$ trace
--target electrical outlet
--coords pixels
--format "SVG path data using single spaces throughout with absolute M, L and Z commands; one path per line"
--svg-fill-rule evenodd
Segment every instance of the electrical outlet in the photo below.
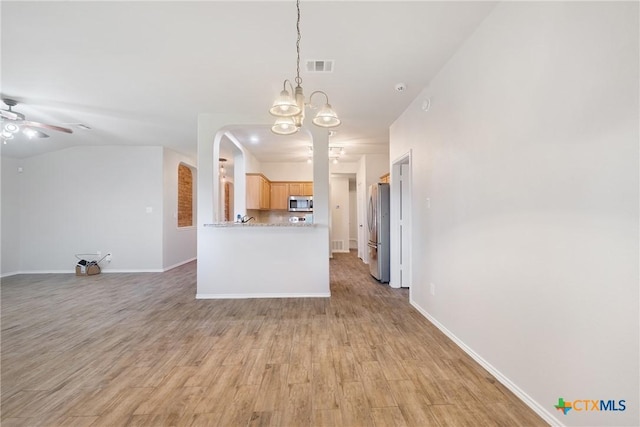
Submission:
M 106 255 L 106 259 L 105 257 L 106 262 L 110 263 L 112 260 L 112 255 L 113 254 L 109 253 Z
M 432 296 L 435 296 L 435 285 L 432 283 L 430 283 L 430 292 Z

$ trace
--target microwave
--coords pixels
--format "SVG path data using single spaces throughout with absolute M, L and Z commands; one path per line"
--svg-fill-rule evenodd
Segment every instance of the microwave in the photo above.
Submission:
M 290 196 L 288 202 L 288 210 L 291 212 L 313 212 L 313 196 Z

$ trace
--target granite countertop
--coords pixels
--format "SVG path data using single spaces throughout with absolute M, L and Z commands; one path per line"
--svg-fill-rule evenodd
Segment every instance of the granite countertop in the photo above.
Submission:
M 289 227 L 287 228 L 296 227 L 312 227 L 316 224 L 303 222 L 292 222 L 270 223 L 265 223 L 249 222 L 245 223 L 227 222 L 216 223 L 204 224 L 204 227 L 227 228 L 233 228 L 256 227 Z

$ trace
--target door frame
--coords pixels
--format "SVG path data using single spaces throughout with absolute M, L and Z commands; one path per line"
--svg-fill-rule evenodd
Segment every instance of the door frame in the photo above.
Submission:
M 412 151 L 410 150 L 399 157 L 392 162 L 390 178 L 390 246 L 391 251 L 390 258 L 390 281 L 389 285 L 394 288 L 401 288 L 401 281 L 400 248 L 402 235 L 407 240 L 405 247 L 409 249 L 409 253 L 403 257 L 405 261 L 404 274 L 408 274 L 408 282 L 411 294 L 411 286 L 413 281 L 412 270 L 412 255 L 411 251 L 412 245 L 412 164 Z M 407 165 L 407 174 L 403 178 L 403 188 L 405 197 L 409 196 L 405 205 L 407 208 L 404 214 L 403 232 L 401 237 L 400 206 L 402 199 L 400 195 L 401 187 L 400 183 L 401 165 Z

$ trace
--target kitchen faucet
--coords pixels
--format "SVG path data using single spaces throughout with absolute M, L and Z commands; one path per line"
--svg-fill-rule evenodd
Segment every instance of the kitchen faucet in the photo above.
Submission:
M 252 217 L 248 217 L 246 214 L 243 218 L 242 216 L 241 223 L 245 224 L 243 223 L 247 223 L 251 220 L 256 218 Z

